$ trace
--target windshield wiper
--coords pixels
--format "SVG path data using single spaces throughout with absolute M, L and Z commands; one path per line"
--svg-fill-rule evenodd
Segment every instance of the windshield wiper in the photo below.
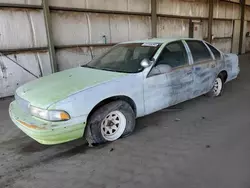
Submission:
M 128 72 L 116 70 L 107 68 L 93 67 L 86 64 L 87 65 L 83 65 L 80 67 L 84 67 L 94 69 L 106 71 L 116 72 L 121 73 L 126 73 Z
M 121 73 L 126 73 L 128 72 L 116 70 L 107 68 L 98 68 L 98 69 L 106 71 L 116 72 Z
M 81 67 L 89 67 L 86 63 L 85 65 L 81 65 Z
M 86 64 L 87 65 L 81 65 L 81 67 L 84 67 L 92 69 L 98 69 L 98 68 L 90 66 Z

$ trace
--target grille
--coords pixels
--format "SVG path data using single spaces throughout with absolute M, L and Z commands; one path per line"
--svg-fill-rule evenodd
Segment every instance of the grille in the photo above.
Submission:
M 29 102 L 23 99 L 19 96 L 16 94 L 15 95 L 15 99 L 17 103 L 22 110 L 26 112 L 29 112 Z

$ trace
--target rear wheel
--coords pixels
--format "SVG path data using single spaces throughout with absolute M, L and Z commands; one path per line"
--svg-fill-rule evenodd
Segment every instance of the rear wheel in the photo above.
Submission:
M 90 118 L 86 129 L 86 138 L 88 142 L 90 145 L 95 144 L 102 144 L 102 143 L 115 141 L 121 137 L 127 136 L 132 133 L 135 127 L 135 114 L 133 110 L 129 104 L 127 102 L 123 101 L 116 101 L 105 105 L 101 107 L 96 111 L 93 114 Z
M 219 75 L 214 82 L 213 88 L 211 90 L 208 94 L 208 96 L 212 97 L 216 97 L 221 96 L 224 88 L 224 82 L 223 77 Z

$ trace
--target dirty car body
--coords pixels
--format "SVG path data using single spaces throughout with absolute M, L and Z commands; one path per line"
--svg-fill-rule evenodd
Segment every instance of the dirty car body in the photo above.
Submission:
M 17 89 L 15 96 L 15 101 L 10 104 L 9 112 L 12 120 L 23 132 L 40 143 L 45 144 L 57 144 L 66 142 L 83 137 L 85 129 L 92 114 L 101 106 L 112 101 L 119 100 L 126 101 L 133 109 L 136 117 L 141 117 L 182 102 L 207 93 L 213 88 L 214 82 L 218 75 L 223 74 L 225 83 L 236 78 L 239 73 L 238 58 L 236 54 L 224 54 L 211 45 L 203 41 L 191 39 L 152 39 L 146 40 L 121 43 L 115 46 L 108 52 L 99 58 L 91 62 L 85 66 L 74 68 L 47 76 L 26 84 Z M 142 59 L 148 59 L 148 66 L 141 66 Z

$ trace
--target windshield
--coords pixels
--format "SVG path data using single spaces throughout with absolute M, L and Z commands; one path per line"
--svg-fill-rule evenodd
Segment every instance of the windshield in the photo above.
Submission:
M 120 72 L 131 73 L 136 73 L 142 71 L 143 69 L 140 64 L 143 59 L 147 58 L 151 60 L 153 56 L 156 52 L 160 46 L 162 44 L 154 43 L 129 43 L 125 44 L 121 44 L 117 45 L 112 48 L 106 53 L 100 57 L 96 59 L 93 60 L 86 65 L 84 66 L 86 67 L 104 70 Z

